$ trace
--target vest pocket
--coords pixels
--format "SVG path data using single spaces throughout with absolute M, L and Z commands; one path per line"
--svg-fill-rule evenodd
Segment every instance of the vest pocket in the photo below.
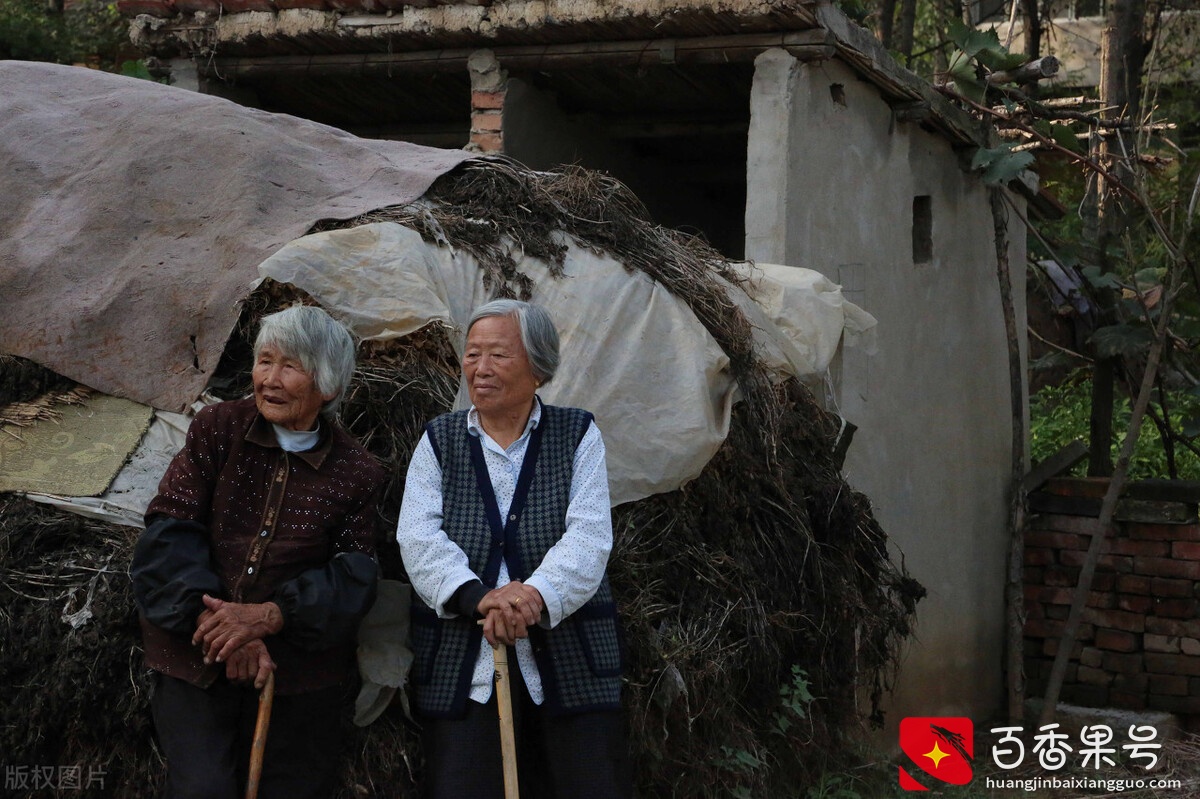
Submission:
M 413 681 L 418 685 L 426 685 L 432 680 L 436 655 L 440 644 L 441 634 L 441 625 L 436 614 L 432 609 L 414 603 L 411 609 L 411 637 L 414 656 Z
M 585 607 L 577 611 L 574 626 L 590 670 L 598 677 L 620 677 L 622 668 L 622 663 L 618 625 L 614 607 L 600 608 Z

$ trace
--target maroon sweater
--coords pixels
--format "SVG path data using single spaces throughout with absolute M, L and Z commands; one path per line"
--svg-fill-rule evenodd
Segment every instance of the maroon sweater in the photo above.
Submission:
M 386 474 L 375 458 L 338 426 L 323 419 L 321 439 L 313 450 L 290 454 L 279 447 L 272 426 L 259 416 L 252 398 L 209 406 L 198 413 L 189 429 L 185 446 L 171 463 L 146 514 L 147 530 L 135 551 L 132 570 L 142 621 L 147 666 L 204 687 L 217 678 L 224 665 L 204 666 L 199 649 L 189 641 L 202 605 L 198 597 L 219 585 L 222 599 L 250 603 L 277 601 L 284 613 L 284 630 L 263 640 L 277 665 L 277 689 L 280 694 L 303 693 L 336 684 L 345 677 L 354 655 L 353 631 L 373 600 L 376 572 L 373 556 L 377 499 Z

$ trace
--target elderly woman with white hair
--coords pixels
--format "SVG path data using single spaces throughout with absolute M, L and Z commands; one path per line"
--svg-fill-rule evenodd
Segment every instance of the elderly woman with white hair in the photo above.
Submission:
M 441 416 L 429 424 L 410 461 L 397 535 L 405 566 L 415 592 L 411 631 L 415 658 L 413 681 L 426 755 L 425 794 L 435 797 L 503 797 L 503 778 L 491 652 L 481 642 L 515 648 L 512 693 L 522 797 L 617 797 L 630 795 L 627 747 L 619 708 L 622 660 L 616 609 L 606 573 L 612 533 L 604 444 L 590 412 L 544 404 L 535 392 L 556 374 L 559 338 L 548 313 L 538 305 L 498 299 L 475 310 L 469 322 L 462 366 L 471 408 Z
M 185 446 L 173 459 L 145 516 L 146 529 L 135 546 L 131 574 L 142 625 L 146 665 L 155 672 L 151 706 L 159 740 L 167 761 L 166 797 L 239 797 L 245 787 L 259 688 L 275 672 L 276 696 L 259 790 L 262 797 L 331 797 L 340 742 L 340 709 L 354 657 L 356 627 L 374 600 L 378 567 L 374 557 L 376 509 L 385 474 L 379 463 L 337 423 L 336 413 L 354 370 L 355 343 L 347 329 L 319 308 L 298 306 L 264 317 L 254 346 L 253 397 L 209 406 L 198 412 L 188 431 Z

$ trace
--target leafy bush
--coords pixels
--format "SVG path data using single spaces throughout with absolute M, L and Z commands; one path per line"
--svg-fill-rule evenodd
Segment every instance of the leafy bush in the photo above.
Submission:
M 1034 463 L 1040 462 L 1075 440 L 1089 441 L 1091 383 L 1081 373 L 1059 385 L 1045 387 L 1030 397 L 1031 433 L 1031 458 Z M 1163 478 L 1170 477 L 1165 449 L 1158 427 L 1147 418 L 1143 425 L 1130 467 L 1129 479 Z M 1196 415 L 1197 400 L 1191 393 L 1168 392 L 1172 430 L 1179 431 Z M 1118 397 L 1114 404 L 1114 439 L 1111 456 L 1116 461 L 1130 418 L 1130 403 L 1128 397 Z M 1174 454 L 1179 479 L 1200 479 L 1200 456 L 1184 447 L 1177 447 Z M 1087 464 L 1080 464 L 1073 473 L 1082 476 Z

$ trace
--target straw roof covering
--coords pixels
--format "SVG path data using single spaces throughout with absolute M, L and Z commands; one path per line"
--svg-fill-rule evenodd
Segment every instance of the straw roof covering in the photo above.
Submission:
M 739 280 L 725 259 L 701 241 L 652 225 L 637 199 L 612 178 L 579 169 L 537 174 L 503 161 L 470 162 L 436 181 L 420 205 L 389 208 L 346 222 L 325 222 L 322 229 L 390 219 L 476 255 L 494 293 L 521 296 L 531 288 L 512 255 L 518 251 L 561 264 L 563 232 L 575 245 L 607 251 L 632 270 L 645 272 L 683 299 L 728 354 L 744 400 L 735 406 L 728 439 L 698 478 L 681 489 L 615 507 L 611 580 L 624 622 L 627 651 L 626 709 L 639 789 L 646 796 L 786 795 L 803 778 L 829 765 L 863 723 L 880 720 L 879 701 L 891 684 L 922 588 L 889 559 L 886 538 L 872 514 L 869 500 L 846 484 L 833 454 L 840 421 L 823 410 L 800 381 L 773 379 L 755 356 L 750 326 L 730 297 Z M 58 513 L 10 495 L 0 497 L 0 683 L 10 689 L 0 713 L 0 747 L 9 763 L 103 766 L 106 787 L 82 790 L 83 796 L 145 797 L 162 773 L 153 741 L 127 569 L 135 531 Z M 398 340 L 365 343 L 342 417 L 348 428 L 388 465 L 394 478 L 382 510 L 380 550 L 385 577 L 404 577 L 390 529 L 398 511 L 404 471 L 424 423 L 453 404 L 459 369 L 446 327 L 434 324 Z M 369 728 L 351 732 L 340 797 L 414 796 L 422 758 L 412 725 L 395 706 Z M 227 397 L 241 394 L 248 384 L 249 342 L 259 316 L 303 297 L 295 288 L 267 281 L 247 299 L 212 386 Z M 14 363 L 0 360 L 0 386 Z

